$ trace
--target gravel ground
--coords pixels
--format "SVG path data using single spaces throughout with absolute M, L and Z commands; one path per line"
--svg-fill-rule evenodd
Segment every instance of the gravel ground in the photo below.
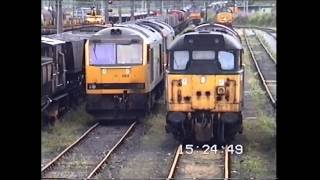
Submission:
M 65 116 L 62 117 L 60 121 L 55 124 L 55 126 L 47 127 L 42 127 L 41 132 L 41 167 L 42 167 L 49 162 L 77 139 L 90 127 L 95 123 L 92 117 L 85 112 L 85 103 L 82 104 L 68 112 Z
M 52 169 L 46 173 L 44 177 L 50 178 L 54 177 L 55 178 L 85 178 L 103 158 L 107 154 L 108 150 L 112 148 L 115 143 L 120 139 L 128 128 L 128 126 L 117 126 L 100 126 L 98 127 L 88 134 L 87 138 L 80 143 L 82 144 L 77 145 L 69 154 L 65 156 L 60 160 L 56 166 Z
M 187 179 L 185 178 L 191 179 L 195 178 L 206 179 L 220 179 L 224 177 L 224 154 L 220 153 L 224 151 L 217 151 L 217 153 L 212 152 L 208 152 L 208 154 L 207 154 L 202 150 L 194 150 L 192 154 L 186 154 L 186 152 L 182 155 L 180 157 L 175 174 L 174 178 L 179 179 Z
M 174 153 L 179 143 L 174 139 L 172 135 L 165 132 L 165 106 L 162 101 L 158 104 L 153 113 L 144 119 L 140 120 L 140 123 L 136 125 L 136 128 L 132 135 L 126 139 L 124 143 L 115 152 L 104 166 L 103 170 L 95 178 L 99 179 L 112 178 L 132 179 L 133 178 L 141 179 L 158 178 L 167 178 L 172 161 L 174 157 Z

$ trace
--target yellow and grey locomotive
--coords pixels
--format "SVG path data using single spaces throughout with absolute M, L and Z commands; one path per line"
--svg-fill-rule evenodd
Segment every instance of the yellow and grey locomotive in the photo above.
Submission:
M 157 29 L 148 24 L 152 23 L 156 26 L 158 24 L 151 21 L 147 24 L 127 24 L 117 25 L 113 27 L 102 30 L 97 33 L 88 40 L 85 48 L 86 54 L 86 82 L 87 104 L 86 108 L 88 112 L 96 117 L 96 119 L 101 121 L 123 119 L 133 119 L 141 117 L 153 107 L 155 100 L 161 96 L 164 86 L 164 64 L 166 49 L 165 41 L 163 41 L 163 35 Z M 168 39 L 173 38 L 168 35 Z M 173 35 L 173 32 L 169 33 Z

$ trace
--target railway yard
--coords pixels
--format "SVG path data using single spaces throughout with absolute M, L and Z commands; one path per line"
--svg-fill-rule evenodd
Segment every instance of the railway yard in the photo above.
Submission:
M 243 77 L 242 102 L 241 118 L 242 127 L 241 132 L 234 137 L 232 141 L 222 144 L 183 142 L 173 133 L 168 133 L 167 128 L 168 110 L 169 106 L 167 97 L 174 94 L 167 89 L 168 85 L 164 86 L 163 93 L 157 98 L 150 94 L 153 107 L 145 116 L 141 117 L 128 119 L 124 121 L 98 121 L 91 111 L 87 112 L 88 99 L 85 98 L 70 107 L 53 122 L 42 124 L 41 135 L 41 179 L 48 179 L 277 179 L 276 174 L 276 114 L 277 88 L 276 67 L 277 63 L 276 54 L 276 30 L 258 26 L 244 25 L 231 28 L 239 37 L 239 41 L 243 49 L 242 62 L 244 69 Z M 119 25 L 120 32 L 126 35 L 125 28 L 131 28 L 143 35 L 143 29 L 153 22 L 148 28 L 152 30 L 144 35 L 147 37 L 156 32 L 158 27 L 165 27 L 159 31 L 161 35 L 170 38 L 170 33 L 165 32 L 166 24 L 152 20 L 148 22 L 141 20 L 140 27 L 131 25 Z M 179 22 L 167 30 L 174 29 L 175 40 L 185 35 L 184 29 L 192 29 L 196 26 L 192 23 L 185 24 L 179 17 Z M 79 26 L 79 29 L 92 29 L 96 32 L 108 32 L 100 29 L 118 27 L 98 25 L 92 25 Z M 89 78 L 83 77 L 87 97 L 92 91 L 92 85 L 87 82 Z M 164 71 L 163 79 L 168 78 L 169 71 Z M 126 100 L 126 96 L 121 96 L 119 102 Z M 115 82 L 107 88 L 115 87 Z M 182 90 L 177 90 L 178 98 Z M 46 35 L 45 37 L 53 38 L 54 36 Z M 120 68 L 113 67 L 114 72 Z M 187 97 L 182 97 L 183 103 Z M 83 47 L 90 47 L 87 43 Z M 169 46 L 163 45 L 171 51 Z M 105 106 L 101 102 L 98 106 Z M 110 107 L 117 106 L 111 103 Z M 87 58 L 89 54 L 82 55 Z M 126 111 L 121 113 L 126 116 Z M 94 33 L 90 30 L 90 36 Z M 110 31 L 111 34 L 118 31 Z M 79 49 L 73 49 L 74 53 Z M 87 69 L 89 63 L 85 63 Z M 125 95 L 131 91 L 125 91 Z M 199 96 L 197 92 L 192 94 Z M 50 103 L 52 98 L 48 98 Z M 142 97 L 139 101 L 144 101 Z M 133 67 L 130 71 L 134 72 Z

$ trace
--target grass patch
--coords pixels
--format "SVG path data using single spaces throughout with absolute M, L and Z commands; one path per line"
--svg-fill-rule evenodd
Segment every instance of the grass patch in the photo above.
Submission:
M 41 150 L 43 155 L 47 153 L 60 152 L 78 138 L 93 122 L 93 118 L 85 112 L 85 104 L 83 104 L 76 108 L 77 109 L 72 110 L 65 115 L 60 121 L 56 122 L 55 126 L 46 127 L 41 130 Z
M 267 102 L 266 99 L 265 91 L 264 91 L 261 89 L 259 80 L 256 78 L 260 78 L 258 77 L 258 73 L 254 73 L 254 77 L 252 77 L 249 79 L 250 87 L 251 85 L 250 94 L 252 96 L 254 103 L 256 106 L 258 111 L 264 109 L 262 109 Z
M 243 178 L 255 178 L 259 179 L 268 178 L 275 178 L 276 174 L 276 125 L 274 119 L 271 118 L 264 115 L 260 115 L 257 120 L 253 121 L 244 121 L 244 146 L 243 144 L 244 149 L 244 153 L 241 158 L 243 160 L 241 166 L 241 173 Z
M 164 105 L 160 105 L 159 103 L 156 111 L 160 111 L 158 112 L 154 112 L 147 117 L 145 121 L 146 121 L 145 124 L 146 125 L 148 130 L 147 129 L 146 135 L 143 136 L 141 142 L 143 146 L 160 146 L 158 145 L 165 141 L 165 137 L 164 134 L 166 133 L 164 129 L 165 129 L 166 119 L 165 114 L 166 116 L 166 110 Z
M 264 104 L 268 103 L 265 94 L 260 84 L 258 74 L 255 70 L 248 50 L 244 53 L 244 62 L 249 66 L 246 66 L 246 75 L 250 77 L 248 81 L 250 94 L 255 105 L 257 109 L 257 119 L 253 120 L 244 120 L 243 123 L 244 132 L 242 136 L 239 137 L 239 144 L 242 144 L 244 149 L 243 153 L 240 157 L 240 173 L 241 179 L 248 179 L 252 178 L 259 179 L 276 179 L 276 123 L 275 119 L 268 114 L 264 108 Z
M 268 170 L 266 169 L 264 161 L 265 161 L 258 153 L 254 154 L 252 151 L 250 155 L 243 158 L 244 162 L 241 167 L 242 168 L 241 171 L 243 175 L 241 176 L 247 179 L 251 178 L 254 179 L 263 179 L 267 177 L 266 174 L 268 174 Z
M 245 121 L 244 124 L 244 128 L 246 129 L 244 138 L 244 142 L 246 143 L 250 151 L 252 147 L 254 149 L 260 148 L 258 149 L 260 150 L 270 150 L 275 147 L 276 129 L 276 124 L 273 118 L 271 118 L 263 114 L 253 121 Z
M 239 25 L 252 25 L 270 27 L 276 27 L 276 14 L 270 13 L 254 13 L 252 14 L 247 16 L 243 15 L 240 15 L 235 18 L 234 23 L 234 24 Z
M 265 94 L 266 92 L 262 90 L 260 83 L 260 80 L 257 78 L 260 78 L 258 73 L 257 71 L 252 69 L 252 67 L 248 66 L 246 68 L 247 76 L 248 74 L 250 78 L 249 78 L 248 82 L 250 86 L 250 92 L 249 92 L 256 106 L 258 111 L 263 109 L 264 104 L 268 103 L 266 100 L 266 96 Z M 249 64 L 253 64 L 253 62 L 250 62 L 251 58 L 251 56 L 249 56 L 249 51 L 247 51 L 244 56 L 245 60 L 245 63 L 249 65 Z

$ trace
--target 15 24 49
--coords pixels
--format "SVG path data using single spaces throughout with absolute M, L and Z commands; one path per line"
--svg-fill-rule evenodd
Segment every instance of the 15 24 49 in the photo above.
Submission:
M 186 146 L 185 144 L 185 153 L 187 154 L 191 154 L 193 153 L 195 148 L 197 149 L 201 149 L 203 153 L 203 154 L 216 153 L 214 154 L 221 153 L 226 153 L 241 155 L 243 152 L 243 146 L 240 144 L 235 145 L 231 144 L 231 145 L 220 146 L 216 145 L 217 144 L 211 145 L 205 144 L 200 147 L 201 146 L 195 146 L 191 144 L 187 144 Z

